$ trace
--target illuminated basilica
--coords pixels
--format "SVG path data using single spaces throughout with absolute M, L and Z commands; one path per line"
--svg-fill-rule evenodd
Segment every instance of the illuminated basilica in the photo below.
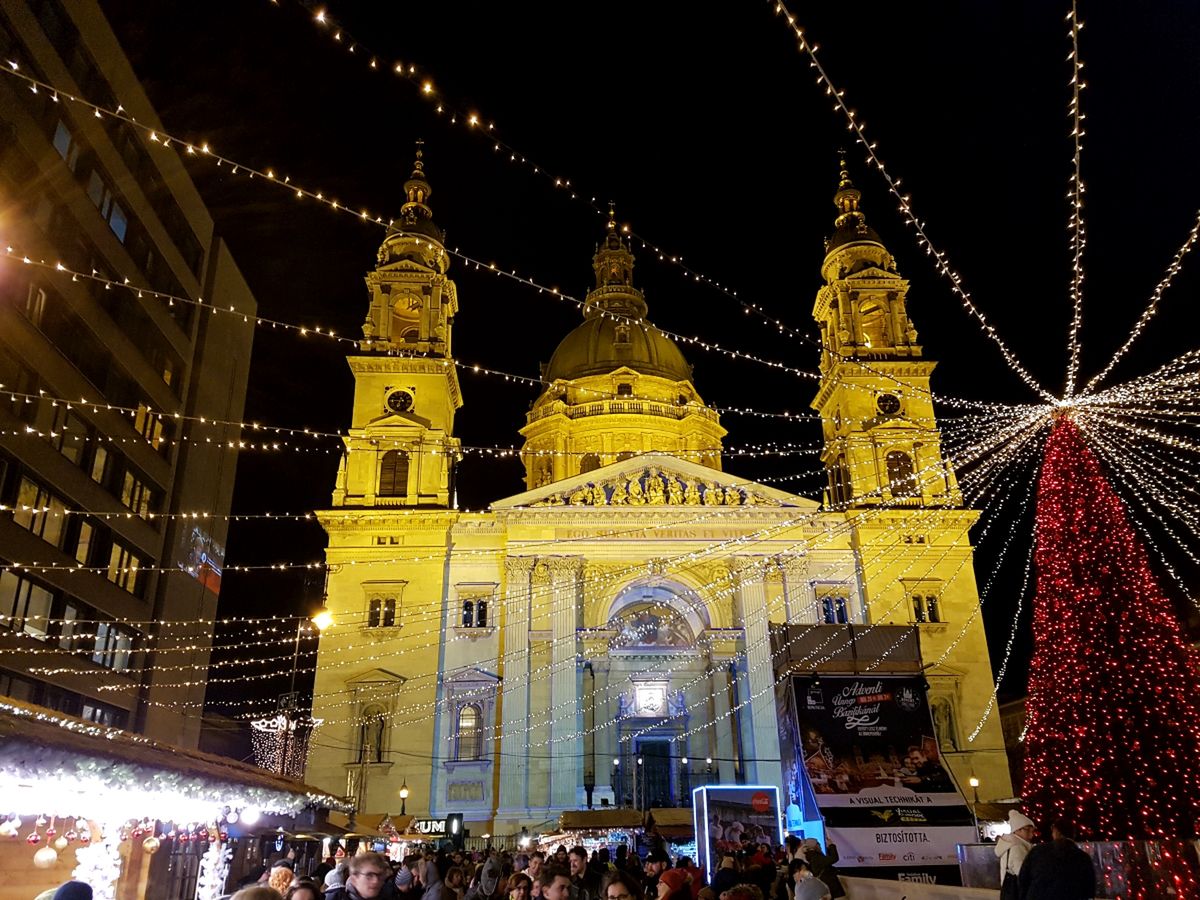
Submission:
M 352 421 L 330 506 L 317 514 L 329 537 L 328 605 L 339 623 L 321 638 L 313 715 L 324 720 L 309 757 L 308 782 L 355 798 L 361 811 L 398 813 L 404 785 L 407 812 L 434 818 L 461 811 L 475 834 L 537 829 L 566 811 L 611 806 L 661 807 L 687 804 L 691 788 L 711 782 L 791 785 L 782 771 L 772 627 L 786 623 L 821 637 L 803 664 L 817 672 L 853 671 L 837 649 L 853 623 L 864 640 L 853 665 L 889 671 L 888 646 L 864 639 L 874 625 L 920 635 L 918 668 L 927 679 L 938 741 L 959 783 L 978 777 L 983 800 L 1012 795 L 998 718 L 993 714 L 973 741 L 967 738 L 990 705 L 992 681 L 968 532 L 978 515 L 967 508 L 943 452 L 928 386 L 935 363 L 925 360 L 906 306 L 907 283 L 859 208 L 860 193 L 842 171 L 813 310 L 824 348 L 814 408 L 821 416 L 828 490 L 820 502 L 749 481 L 723 468 L 721 417 L 703 401 L 680 347 L 650 323 L 629 248 L 612 221 L 592 260 L 595 278 L 579 325 L 563 338 L 543 372 L 543 387 L 522 428 L 526 490 L 474 513 L 454 509 L 455 417 L 463 402 L 451 338 L 460 303 L 430 203 L 431 188 L 419 154 L 398 225 L 379 249 L 359 351 L 348 358 L 356 382 Z

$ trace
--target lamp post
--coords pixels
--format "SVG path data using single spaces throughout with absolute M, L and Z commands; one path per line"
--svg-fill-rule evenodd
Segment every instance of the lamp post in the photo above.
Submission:
M 298 620 L 290 678 L 289 693 L 280 698 L 281 712 L 285 713 L 284 737 L 279 764 L 279 774 L 286 774 L 288 755 L 290 750 L 291 736 L 295 726 L 293 715 L 298 705 L 298 700 L 295 688 L 301 641 L 306 628 L 310 624 L 315 628 L 318 637 L 333 624 L 334 618 L 332 612 L 323 604 L 308 618 L 302 617 Z
M 402 804 L 401 815 L 406 815 L 406 801 L 409 796 L 410 792 L 405 780 L 399 790 L 399 794 Z
M 972 807 L 973 819 L 977 837 L 979 839 L 978 806 L 978 788 L 980 785 L 980 780 L 973 774 L 969 779 L 968 783 L 972 787 L 973 793 L 973 803 Z

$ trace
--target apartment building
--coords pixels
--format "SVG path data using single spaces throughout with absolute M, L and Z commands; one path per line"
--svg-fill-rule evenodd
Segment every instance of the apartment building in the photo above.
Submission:
M 191 747 L 197 742 L 235 471 L 237 428 L 195 422 L 189 417 L 241 421 L 254 326 L 240 318 L 20 262 L 21 258 L 56 261 L 73 270 L 253 314 L 256 303 L 185 168 L 175 153 L 159 149 L 138 129 L 8 75 L 0 78 L 0 251 L 0 305 L 0 596 L 0 704 L 6 696 Z M 96 0 L 0 0 L 1 63 L 106 109 L 121 108 L 142 123 L 162 127 Z

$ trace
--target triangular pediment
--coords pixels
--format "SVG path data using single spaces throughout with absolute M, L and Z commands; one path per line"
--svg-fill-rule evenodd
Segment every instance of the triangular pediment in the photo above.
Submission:
M 403 684 L 407 679 L 406 677 L 382 668 L 375 667 L 364 671 L 346 680 L 346 684 L 351 686 L 362 685 L 385 685 L 398 686 Z
M 845 276 L 847 280 L 877 280 L 881 279 L 892 280 L 898 280 L 899 276 L 894 272 L 890 272 L 877 267 L 872 266 Z
M 370 429 L 384 427 L 406 426 L 427 429 L 431 427 L 431 420 L 411 413 L 397 413 L 389 411 L 378 417 L 367 422 L 365 428 Z
M 788 507 L 818 510 L 818 502 L 664 453 L 646 453 L 491 503 L 491 509 L 501 510 L 531 507 L 632 507 L 645 506 L 686 507 L 703 506 Z

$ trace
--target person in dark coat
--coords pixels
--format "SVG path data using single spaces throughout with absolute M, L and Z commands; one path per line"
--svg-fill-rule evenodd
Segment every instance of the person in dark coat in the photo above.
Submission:
M 1096 895 L 1097 881 L 1092 858 L 1076 845 L 1074 825 L 1060 819 L 1051 826 L 1052 841 L 1033 846 L 1022 865 L 1019 876 L 1020 900 L 1089 900 Z

